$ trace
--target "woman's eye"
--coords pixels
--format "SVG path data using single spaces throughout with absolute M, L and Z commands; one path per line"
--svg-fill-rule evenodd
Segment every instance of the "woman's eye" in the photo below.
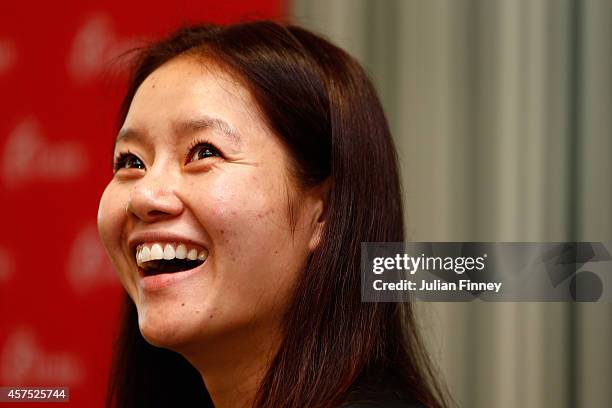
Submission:
M 188 158 L 188 162 L 195 161 L 207 158 L 214 157 L 221 157 L 221 154 L 215 147 L 208 143 L 199 143 L 190 149 Z
M 114 170 L 133 168 L 138 169 L 145 169 L 143 162 L 136 156 L 130 153 L 121 153 L 115 162 L 114 166 Z

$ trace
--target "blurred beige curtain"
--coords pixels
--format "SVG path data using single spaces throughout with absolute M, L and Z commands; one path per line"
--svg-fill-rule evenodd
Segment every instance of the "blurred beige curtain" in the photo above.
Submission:
M 416 241 L 612 241 L 612 2 L 605 0 L 580 1 L 564 0 L 292 0 L 295 21 L 324 34 L 358 58 L 369 71 L 380 92 L 398 146 L 403 177 L 409 239 Z M 612 304 L 517 303 L 477 303 L 422 303 L 423 323 L 433 353 L 460 407 L 612 407 Z

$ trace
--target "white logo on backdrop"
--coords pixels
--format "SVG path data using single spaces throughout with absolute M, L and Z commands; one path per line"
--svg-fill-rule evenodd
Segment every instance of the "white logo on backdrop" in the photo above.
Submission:
M 14 66 L 16 65 L 17 59 L 17 51 L 14 43 L 7 39 L 0 39 L 0 75 L 10 70 Z
M 5 185 L 13 187 L 26 181 L 43 180 L 70 180 L 85 173 L 88 162 L 87 152 L 82 145 L 74 142 L 64 141 L 52 143 L 44 139 L 40 125 L 37 120 L 30 116 L 21 120 L 9 134 L 4 149 L 2 157 L 3 167 L 3 177 Z
M 115 62 L 117 58 L 127 51 L 133 48 L 137 45 L 136 40 L 131 38 L 119 38 L 114 30 L 112 18 L 108 15 L 104 13 L 96 13 L 89 18 L 78 30 L 75 36 L 67 63 L 70 76 L 75 82 L 84 83 L 92 80 L 101 74 Z
M 74 240 L 68 257 L 67 272 L 67 278 L 75 292 L 82 294 L 97 287 L 110 284 L 118 284 L 118 280 L 109 261 L 105 250 L 100 241 L 96 225 L 87 225 L 78 234 Z
M 14 261 L 12 256 L 10 252 L 4 248 L 0 247 L 0 283 L 8 281 L 13 274 L 15 269 Z
M 81 362 L 74 353 L 66 352 L 49 352 L 42 350 L 33 331 L 23 327 L 16 330 L 9 335 L 0 356 L 0 379 L 3 384 L 27 383 L 32 384 L 59 384 L 74 385 L 79 383 L 84 379 L 85 371 Z

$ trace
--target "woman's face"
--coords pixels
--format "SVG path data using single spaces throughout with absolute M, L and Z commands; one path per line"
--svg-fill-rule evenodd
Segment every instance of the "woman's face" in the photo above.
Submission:
M 161 66 L 142 83 L 134 97 L 115 146 L 115 174 L 101 197 L 98 215 L 99 233 L 122 283 L 137 307 L 140 329 L 144 337 L 153 345 L 179 349 L 199 341 L 257 330 L 268 330 L 277 328 L 294 284 L 318 238 L 322 205 L 319 194 L 299 190 L 289 176 L 289 157 L 281 142 L 268 128 L 258 112 L 253 98 L 245 88 L 220 68 L 188 57 L 180 57 Z M 299 203 L 296 227 L 293 234 L 288 215 L 289 198 Z

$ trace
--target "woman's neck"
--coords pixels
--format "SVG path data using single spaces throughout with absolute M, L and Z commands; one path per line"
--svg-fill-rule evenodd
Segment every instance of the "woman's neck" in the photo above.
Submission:
M 253 405 L 257 391 L 271 361 L 280 343 L 278 335 L 274 335 L 269 331 L 260 330 L 257 334 L 252 332 L 236 334 L 213 340 L 208 340 L 178 351 L 199 371 L 216 408 L 247 408 Z

